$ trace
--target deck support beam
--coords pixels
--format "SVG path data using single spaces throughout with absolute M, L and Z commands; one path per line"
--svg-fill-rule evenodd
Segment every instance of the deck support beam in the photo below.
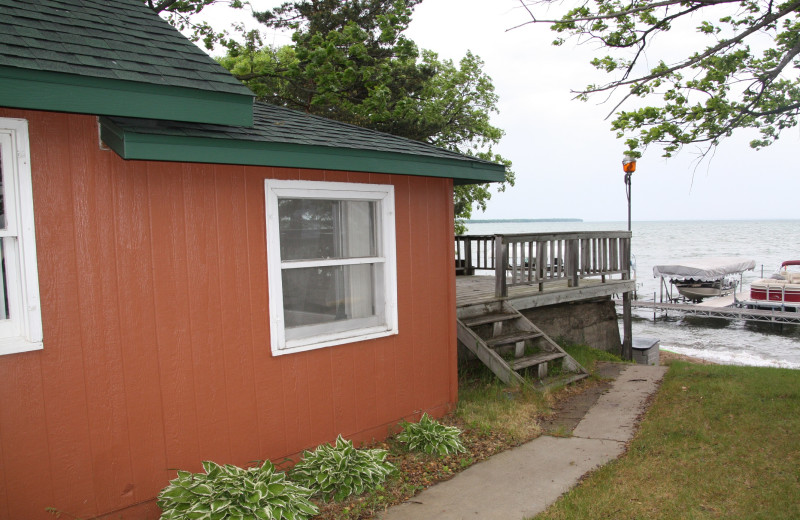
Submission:
M 632 330 L 631 293 L 626 291 L 623 295 L 623 337 L 621 357 L 626 360 L 632 360 Z

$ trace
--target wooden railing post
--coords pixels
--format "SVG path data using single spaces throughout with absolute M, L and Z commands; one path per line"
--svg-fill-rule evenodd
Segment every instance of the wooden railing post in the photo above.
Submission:
M 495 291 L 495 296 L 499 298 L 503 298 L 507 297 L 508 293 L 506 274 L 506 268 L 508 264 L 508 246 L 505 242 L 503 235 L 494 235 L 495 257 L 495 282 L 496 286 Z
M 474 275 L 475 270 L 472 261 L 472 239 L 468 237 L 464 241 L 464 254 L 465 270 L 464 275 Z
M 571 287 L 577 287 L 579 283 L 578 253 L 579 247 L 579 239 L 572 239 L 567 241 L 566 246 L 566 256 L 567 262 L 565 266 L 567 270 L 565 274 L 568 279 L 568 285 Z
M 539 283 L 538 286 L 539 291 L 544 291 L 544 281 L 547 267 L 546 250 L 546 242 L 542 241 L 536 241 L 536 278 Z

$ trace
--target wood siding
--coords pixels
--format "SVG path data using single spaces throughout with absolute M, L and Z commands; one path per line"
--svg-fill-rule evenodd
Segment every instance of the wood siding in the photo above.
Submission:
M 439 416 L 453 406 L 457 393 L 451 180 L 446 179 L 282 168 L 124 161 L 111 151 L 99 150 L 95 117 L 0 108 L 0 117 L 26 118 L 29 122 L 44 340 L 43 351 L 0 356 L 0 519 L 49 519 L 46 506 L 80 518 L 158 518 L 153 499 L 179 468 L 200 472 L 202 459 L 244 465 L 258 459 L 279 460 L 342 435 L 360 441 L 384 436 L 397 421 L 428 411 Z M 269 178 L 391 184 L 395 186 L 398 272 L 399 335 L 278 357 L 270 355 L 263 179 Z

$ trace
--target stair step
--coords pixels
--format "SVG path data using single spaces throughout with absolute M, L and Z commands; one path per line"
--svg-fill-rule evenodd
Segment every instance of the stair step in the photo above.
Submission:
M 588 376 L 584 368 L 572 358 L 555 342 L 540 330 L 523 315 L 517 312 L 504 301 L 481 308 L 459 308 L 459 315 L 468 314 L 457 319 L 458 341 L 479 359 L 500 379 L 508 385 L 520 385 L 533 384 L 534 387 L 543 388 L 559 385 L 566 385 L 584 378 Z M 536 343 L 538 354 L 523 357 L 525 340 L 540 340 Z M 491 348 L 500 346 L 510 347 L 521 357 L 509 359 Z M 556 376 L 548 377 L 548 361 L 559 359 L 564 360 Z M 525 378 L 517 371 L 527 367 L 538 367 L 538 373 L 534 379 Z M 479 325 L 494 325 L 489 327 L 494 337 L 485 337 L 474 329 Z M 503 328 L 526 329 L 504 332 Z
M 513 360 L 509 362 L 509 366 L 514 370 L 518 370 L 553 360 L 566 357 L 566 354 L 561 352 L 543 352 Z
M 542 337 L 544 336 L 543 334 L 530 331 L 515 331 L 515 332 L 491 338 L 484 340 L 487 345 L 491 347 L 516 343 L 520 341 Z
M 494 313 L 492 314 L 487 314 L 461 320 L 466 326 L 471 327 L 515 319 L 520 317 L 520 314 L 504 313 Z

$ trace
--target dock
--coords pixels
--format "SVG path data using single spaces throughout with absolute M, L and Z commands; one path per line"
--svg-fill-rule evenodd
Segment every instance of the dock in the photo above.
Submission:
M 734 306 L 734 296 L 707 300 L 698 304 L 633 300 L 631 304 L 633 308 L 661 311 L 667 313 L 671 311 L 693 316 L 732 319 L 748 321 L 783 324 L 800 324 L 800 313 L 757 309 L 750 309 Z M 622 305 L 622 300 L 614 300 L 617 304 Z

